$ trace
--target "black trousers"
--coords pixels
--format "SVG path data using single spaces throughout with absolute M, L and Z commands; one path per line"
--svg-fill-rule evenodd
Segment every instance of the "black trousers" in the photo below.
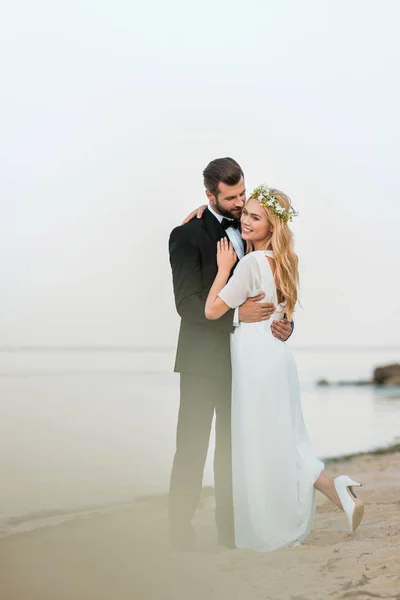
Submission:
M 190 522 L 196 512 L 201 492 L 204 466 L 207 454 L 214 410 L 216 414 L 216 437 L 214 461 L 215 492 L 216 504 L 216 523 L 220 541 L 234 543 L 233 504 L 232 493 L 231 426 L 231 373 L 218 377 L 210 377 L 180 373 L 180 405 L 177 430 L 177 447 L 172 469 L 169 499 L 169 509 L 170 531 L 172 536 L 178 536 L 190 527 Z

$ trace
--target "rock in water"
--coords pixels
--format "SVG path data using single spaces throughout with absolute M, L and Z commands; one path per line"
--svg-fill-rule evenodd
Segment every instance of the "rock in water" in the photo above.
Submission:
M 377 367 L 374 371 L 374 383 L 381 385 L 400 385 L 400 364 L 393 364 L 387 366 Z

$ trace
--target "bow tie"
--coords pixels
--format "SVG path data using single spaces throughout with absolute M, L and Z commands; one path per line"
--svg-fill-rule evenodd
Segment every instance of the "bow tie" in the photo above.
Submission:
M 227 229 L 230 227 L 234 228 L 235 229 L 239 228 L 240 222 L 240 221 L 235 219 L 231 220 L 227 219 L 228 218 L 223 218 L 221 222 L 221 225 L 225 231 Z

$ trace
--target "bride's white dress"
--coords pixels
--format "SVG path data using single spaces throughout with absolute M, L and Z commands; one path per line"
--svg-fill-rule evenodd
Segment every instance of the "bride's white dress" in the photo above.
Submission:
M 273 252 L 255 251 L 245 256 L 239 263 L 232 277 L 219 295 L 231 309 L 238 307 L 248 298 L 265 292 L 265 302 L 273 302 L 278 308 L 271 320 L 255 323 L 240 323 L 231 337 L 232 375 L 232 452 L 234 516 L 236 547 L 267 551 L 302 541 L 310 530 L 315 512 L 315 497 L 314 484 L 324 467 L 323 463 L 314 456 L 303 418 L 296 365 L 292 353 L 287 345 L 273 336 L 270 328 L 272 319 L 282 319 L 285 305 L 277 305 L 277 294 L 273 274 L 266 255 L 273 257 Z

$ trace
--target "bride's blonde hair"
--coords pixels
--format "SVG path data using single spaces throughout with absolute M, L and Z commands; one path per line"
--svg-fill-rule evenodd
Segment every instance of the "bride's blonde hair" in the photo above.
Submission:
M 267 240 L 265 250 L 273 250 L 276 267 L 274 275 L 279 302 L 286 301 L 285 311 L 288 319 L 291 320 L 298 297 L 298 285 L 299 281 L 298 262 L 298 257 L 294 251 L 293 234 L 287 223 L 272 205 L 270 208 L 262 203 L 261 205 L 272 227 Z M 281 191 L 270 187 L 269 192 L 275 199 L 277 204 L 287 211 L 291 210 L 292 205 L 289 197 Z M 248 241 L 247 246 L 247 252 L 253 251 L 253 244 Z M 258 195 L 251 195 L 250 198 L 258 199 Z

